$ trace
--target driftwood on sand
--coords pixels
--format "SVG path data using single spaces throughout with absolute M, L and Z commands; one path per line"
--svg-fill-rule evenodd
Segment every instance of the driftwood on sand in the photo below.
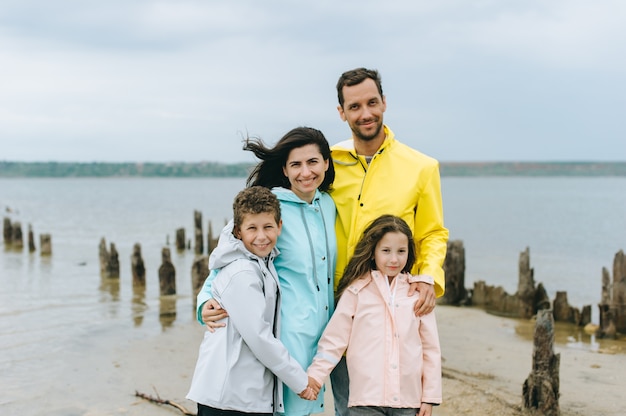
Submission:
M 183 415 L 190 416 L 196 416 L 196 414 L 188 410 L 183 406 L 175 402 L 166 399 L 162 399 L 159 397 L 154 397 L 147 394 L 136 391 L 135 394 L 136 397 L 140 397 L 153 403 L 167 405 L 174 407 L 180 411 Z

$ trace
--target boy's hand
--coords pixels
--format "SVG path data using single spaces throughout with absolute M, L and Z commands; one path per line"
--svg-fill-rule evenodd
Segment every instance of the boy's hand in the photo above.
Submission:
M 224 327 L 227 325 L 225 323 L 221 323 L 215 322 L 228 317 L 228 314 L 215 299 L 211 298 L 203 304 L 201 314 L 202 319 L 206 326 L 208 331 L 215 332 L 216 328 Z
M 415 291 L 419 292 L 419 297 L 414 306 L 415 316 L 421 316 L 426 315 L 434 310 L 436 302 L 436 298 L 434 289 L 434 285 L 429 284 L 425 282 L 416 282 L 410 284 L 408 296 L 412 296 L 415 292 Z
M 321 389 L 321 385 L 314 379 L 308 376 L 308 386 L 298 395 L 302 398 L 306 400 L 316 400 L 319 393 Z

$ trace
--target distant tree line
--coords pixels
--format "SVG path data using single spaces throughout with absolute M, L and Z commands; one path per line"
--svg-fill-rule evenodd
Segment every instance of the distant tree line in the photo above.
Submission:
M 626 176 L 626 162 L 449 162 L 445 163 L 441 163 L 441 175 L 444 176 Z
M 165 177 L 246 177 L 254 164 L 240 163 L 230 164 L 211 162 L 186 163 L 182 162 L 164 163 L 139 163 L 135 162 L 115 163 L 96 162 L 84 163 L 62 162 L 20 162 L 0 161 L 0 177 Z M 626 162 L 441 162 L 441 176 L 589 176 L 626 176 Z
M 113 163 L 97 162 L 83 163 L 61 162 L 14 162 L 0 161 L 0 177 L 246 177 L 252 165 L 248 163 L 225 164 L 213 162 L 184 163 L 180 162 L 170 163 L 136 163 L 132 162 L 122 163 Z

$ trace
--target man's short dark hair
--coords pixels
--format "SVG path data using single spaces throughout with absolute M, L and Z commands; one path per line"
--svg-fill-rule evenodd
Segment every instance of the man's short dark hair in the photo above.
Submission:
M 357 85 L 369 78 L 374 81 L 382 98 L 383 93 L 380 75 L 377 70 L 372 70 L 364 68 L 359 68 L 347 71 L 342 74 L 339 79 L 336 86 L 337 90 L 339 104 L 343 109 L 344 102 L 343 87 Z

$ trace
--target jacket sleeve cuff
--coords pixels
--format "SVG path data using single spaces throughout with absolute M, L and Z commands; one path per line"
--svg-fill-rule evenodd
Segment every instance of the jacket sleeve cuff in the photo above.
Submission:
M 432 276 L 426 275 L 410 275 L 408 279 L 409 283 L 417 283 L 421 282 L 426 283 L 432 285 L 434 285 L 434 279 Z

